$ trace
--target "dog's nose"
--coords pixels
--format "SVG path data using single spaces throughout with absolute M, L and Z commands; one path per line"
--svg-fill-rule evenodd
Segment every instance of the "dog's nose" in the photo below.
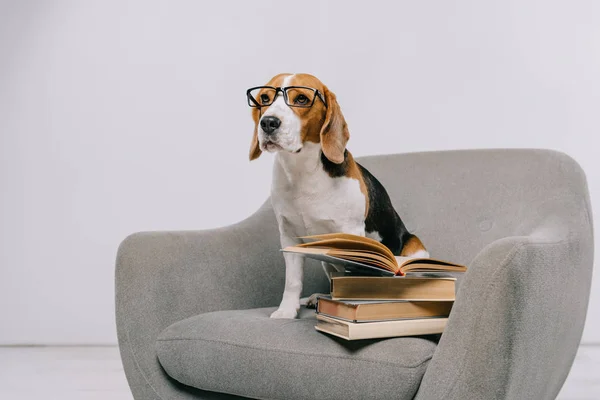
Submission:
M 281 125 L 281 121 L 276 117 L 272 116 L 265 116 L 261 119 L 260 124 L 263 130 L 266 134 L 271 134 Z

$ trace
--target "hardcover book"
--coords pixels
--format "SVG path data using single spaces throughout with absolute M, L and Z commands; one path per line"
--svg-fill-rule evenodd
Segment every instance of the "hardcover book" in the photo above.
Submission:
M 337 276 L 333 275 L 331 279 L 330 287 L 331 297 L 334 300 L 396 300 L 419 301 L 455 301 L 455 286 L 456 278 L 411 277 L 412 276 L 400 277 L 347 276 Z
M 409 301 L 405 300 L 395 301 L 373 300 L 334 300 L 329 297 L 319 297 L 317 305 L 317 313 L 323 315 L 345 320 L 351 322 L 368 322 L 400 319 L 415 318 L 447 317 L 452 309 L 453 301 Z
M 370 339 L 379 338 L 409 336 L 436 334 L 442 333 L 446 325 L 448 318 L 409 319 L 377 322 L 361 323 L 355 323 L 342 320 L 321 315 L 317 315 L 317 321 L 316 330 L 348 340 Z

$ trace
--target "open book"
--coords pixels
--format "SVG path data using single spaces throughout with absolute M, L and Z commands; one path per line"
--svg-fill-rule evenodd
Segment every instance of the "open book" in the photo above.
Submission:
M 309 242 L 283 248 L 283 252 L 297 253 L 315 259 L 342 266 L 347 270 L 355 272 L 371 273 L 375 272 L 382 275 L 403 276 L 408 272 L 465 272 L 467 267 L 440 260 L 428 258 L 416 258 L 395 256 L 386 246 L 374 239 L 356 235 L 341 233 L 334 233 L 301 237 Z

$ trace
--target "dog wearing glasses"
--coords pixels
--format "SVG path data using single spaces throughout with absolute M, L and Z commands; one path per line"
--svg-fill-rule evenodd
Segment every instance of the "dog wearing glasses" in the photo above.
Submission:
M 409 232 L 395 210 L 385 189 L 379 181 L 354 159 L 346 147 L 349 137 L 348 127 L 335 96 L 320 80 L 310 74 L 279 74 L 272 78 L 266 85 L 248 89 L 247 96 L 255 126 L 250 148 L 249 159 L 253 160 L 259 157 L 263 151 L 276 153 L 271 192 L 271 200 L 278 224 L 282 248 L 300 243 L 299 237 L 318 234 L 341 232 L 375 238 L 388 247 L 395 255 L 425 257 L 430 256 L 419 238 Z M 286 270 L 285 287 L 282 300 L 278 309 L 271 314 L 271 318 L 295 318 L 300 307 L 303 282 L 303 256 L 284 252 Z M 333 264 L 323 263 L 323 267 L 328 277 L 330 272 L 338 270 Z M 314 305 L 316 299 L 315 294 L 305 301 L 308 306 Z

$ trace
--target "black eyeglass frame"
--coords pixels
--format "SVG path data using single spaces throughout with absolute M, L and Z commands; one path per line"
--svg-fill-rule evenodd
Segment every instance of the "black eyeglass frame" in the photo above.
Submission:
M 305 108 L 309 108 L 313 106 L 315 101 L 317 97 L 322 101 L 327 109 L 327 104 L 321 92 L 317 89 L 309 87 L 303 86 L 290 86 L 284 87 L 262 86 L 258 86 L 250 88 L 246 91 L 249 106 L 257 108 L 267 107 L 274 103 L 280 91 L 284 98 L 286 104 L 291 107 Z M 303 89 L 312 90 L 314 94 L 313 98 L 311 102 L 303 105 L 294 104 L 290 104 L 287 92 L 290 89 Z M 268 89 L 275 90 L 275 94 L 273 98 L 269 104 L 261 104 L 255 99 L 251 96 L 251 92 L 257 89 Z

